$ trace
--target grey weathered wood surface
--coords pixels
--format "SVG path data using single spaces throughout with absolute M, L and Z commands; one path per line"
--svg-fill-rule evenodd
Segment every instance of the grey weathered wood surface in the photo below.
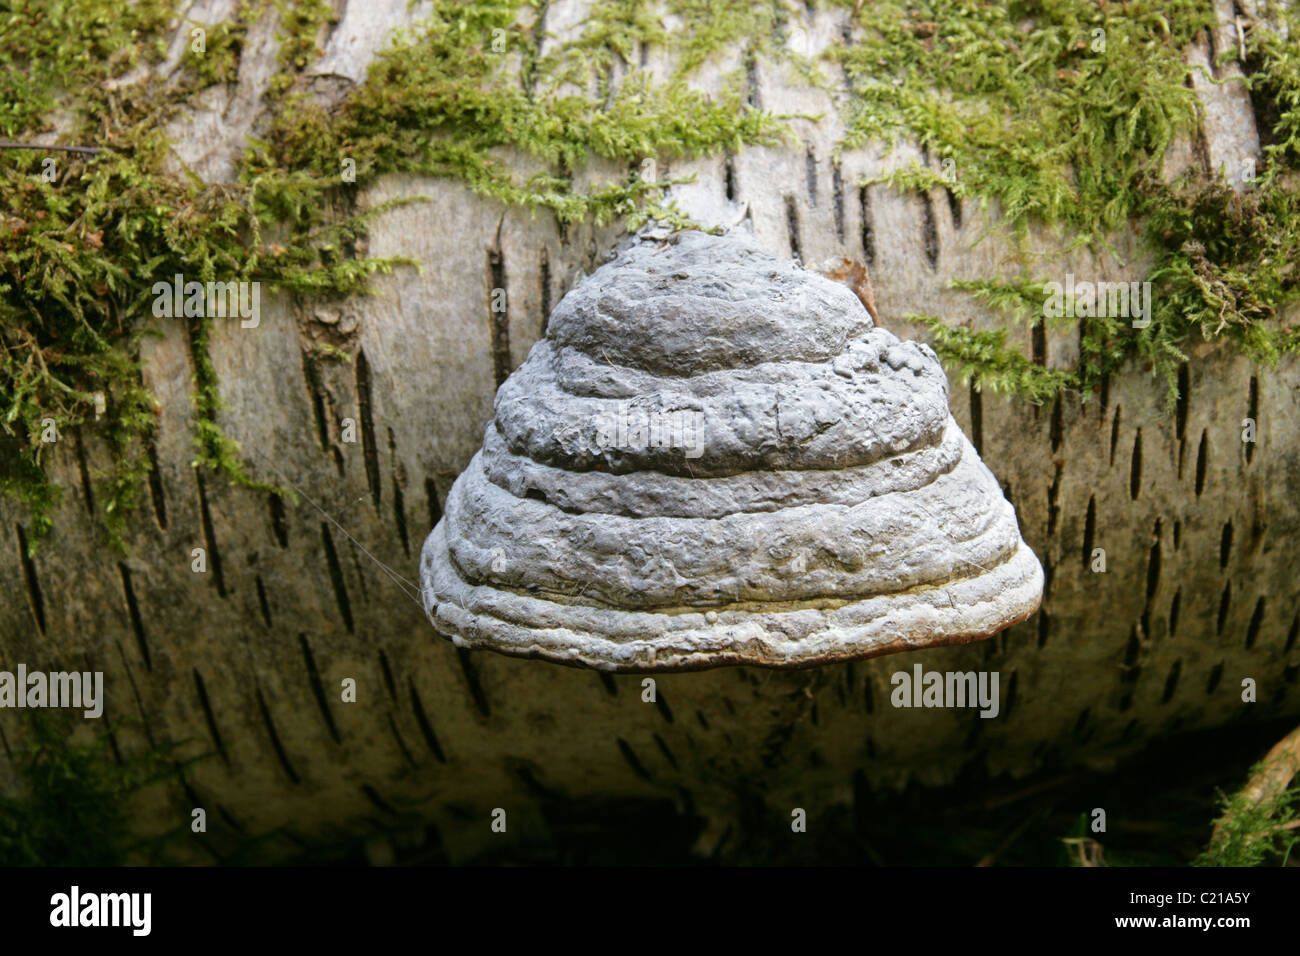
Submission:
M 259 329 L 220 324 L 212 350 L 227 408 L 221 419 L 261 477 L 290 481 L 347 529 L 355 543 L 305 501 L 289 508 L 191 469 L 192 366 L 182 329 L 168 322 L 145 348 L 147 382 L 161 399 L 156 478 L 132 524 L 128 556 L 108 552 L 88 514 L 88 477 L 107 459 L 95 439 L 64 436 L 50 462 L 66 493 L 55 529 L 29 563 L 19 555 L 26 515 L 2 501 L 0 661 L 50 669 L 79 666 L 106 671 L 107 718 L 139 718 L 116 735 L 122 753 L 187 740 L 183 753 L 216 752 L 187 771 L 189 793 L 178 786 L 140 798 L 140 826 L 160 830 L 188 823 L 190 806 L 207 808 L 211 831 L 195 843 L 196 859 L 220 853 L 243 835 L 285 829 L 263 849 L 272 856 L 340 836 L 433 823 L 452 858 L 470 858 L 490 841 L 488 812 L 506 807 L 513 840 L 545 831 L 552 798 L 667 798 L 714 820 L 704 850 L 755 801 L 780 815 L 852 801 L 854 787 L 948 782 L 966 768 L 1021 775 L 1058 762 L 1104 764 L 1154 738 L 1231 721 L 1300 713 L 1296 542 L 1300 370 L 1294 360 L 1268 371 L 1222 347 L 1196 349 L 1176 415 L 1164 414 L 1162 386 L 1138 367 L 1112 379 L 1107 392 L 1039 408 L 954 386 L 953 412 L 1018 509 L 1022 532 L 1049 574 L 1042 613 L 991 641 L 790 673 L 733 668 L 658 678 L 658 704 L 642 703 L 640 680 L 455 650 L 355 542 L 409 580 L 448 485 L 478 447 L 501 370 L 519 365 L 574 276 L 597 265 L 619 237 L 616 229 L 572 228 L 562 237 L 549 217 L 501 207 L 456 183 L 391 176 L 367 191 L 364 202 L 424 194 L 432 201 L 387 212 L 368 237 L 371 255 L 412 255 L 423 267 L 379 280 L 379 296 L 340 303 L 265 302 Z M 978 208 L 856 185 L 864 177 L 920 156 L 909 147 L 832 152 L 842 131 L 835 96 L 791 83 L 775 65 L 760 62 L 756 98 L 772 112 L 822 114 L 821 122 L 792 121 L 802 143 L 659 167 L 659 174 L 697 176 L 674 192 L 683 210 L 706 222 L 734 222 L 748 211 L 765 246 L 814 264 L 833 254 L 867 262 L 885 327 L 912 338 L 902 314 L 917 309 L 982 328 L 998 321 L 943 285 L 949 278 L 1015 274 L 1011 248 L 993 238 L 972 246 L 983 225 Z M 214 179 L 229 174 L 232 151 L 252 122 L 274 44 L 249 43 L 238 90 L 214 90 L 211 111 L 175 128 L 180 155 Z M 888 675 L 918 662 L 934 670 L 998 669 L 1004 710 L 996 721 L 966 711 L 893 709 Z M 316 71 L 355 80 L 392 28 L 413 18 L 404 0 L 350 1 Z M 1247 100 L 1238 87 L 1197 86 L 1206 108 L 1205 148 L 1175 150 L 1169 162 L 1234 166 L 1259 149 Z M 1045 232 L 1031 243 L 1060 274 L 1138 279 L 1144 260 L 1127 236 L 1128 268 L 1075 251 Z M 842 18 L 792 6 L 787 42 L 809 53 L 840 36 Z M 1072 362 L 1077 336 L 1050 329 L 1036 344 L 1025 329 L 1024 349 L 1054 364 Z M 489 298 L 497 274 L 508 289 L 508 352 L 495 349 Z M 0 781 L 23 739 L 19 714 L 0 710 Z M 355 356 L 349 365 L 307 359 L 315 336 L 328 336 Z M 581 21 L 582 3 L 551 3 L 550 27 Z M 1091 573 L 1085 555 L 1093 546 L 1106 549 L 1107 573 Z M 190 571 L 192 547 L 208 549 L 209 573 Z M 1244 445 L 1239 430 L 1244 417 L 1258 420 L 1258 442 Z M 1241 703 L 1242 678 L 1259 682 L 1259 703 Z M 357 679 L 357 703 L 339 701 L 342 678 Z M 341 419 L 358 422 L 358 443 L 341 442 Z M 191 17 L 219 19 L 220 2 L 192 10 Z

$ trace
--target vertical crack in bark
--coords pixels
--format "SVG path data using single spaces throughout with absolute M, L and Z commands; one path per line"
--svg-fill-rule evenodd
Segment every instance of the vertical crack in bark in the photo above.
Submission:
M 257 593 L 260 610 L 267 628 L 272 628 L 272 619 L 264 584 L 260 575 L 255 575 L 255 586 Z
M 362 784 L 360 787 L 361 791 L 372 804 L 383 813 L 394 816 L 399 816 L 397 812 L 388 802 L 384 800 L 372 786 L 368 784 Z
M 85 447 L 85 441 L 81 431 L 79 427 L 73 431 L 73 442 L 76 453 L 79 474 L 83 495 L 83 499 L 87 509 L 87 513 L 93 518 L 95 511 L 95 499 L 92 480 L 91 481 Z
M 540 337 L 545 337 L 551 310 L 551 267 L 547 248 L 543 246 L 540 254 L 539 271 L 539 286 L 541 314 Z
M 393 737 L 399 748 L 408 767 L 413 768 L 417 766 L 415 759 L 406 745 L 399 731 L 393 713 L 388 713 L 388 724 Z
M 670 724 L 674 723 L 674 718 L 671 710 L 664 696 L 661 691 L 657 689 L 655 697 L 656 708 L 665 721 Z
M 923 192 L 921 196 L 922 214 L 922 235 L 925 255 L 932 271 L 937 269 L 940 251 L 937 227 L 932 198 L 929 192 Z
M 338 730 L 329 708 L 325 690 L 322 680 L 305 634 L 300 633 L 299 638 L 310 686 L 324 719 L 330 735 L 336 744 L 340 744 L 341 740 Z
M 209 732 L 217 752 L 223 761 L 228 766 L 230 762 L 214 713 L 203 679 L 196 667 L 192 672 L 194 678 L 196 690 Z
M 270 516 L 270 527 L 277 543 L 281 549 L 288 549 L 288 529 L 287 516 L 282 499 L 278 494 L 271 492 L 268 496 L 268 505 Z
M 151 750 L 156 750 L 158 746 L 152 730 L 151 722 L 140 692 L 139 687 L 120 641 L 113 640 L 117 650 L 135 699 L 143 730 Z M 171 761 L 173 766 L 178 766 L 175 761 Z
M 817 204 L 817 173 L 816 158 L 813 150 L 810 145 L 806 150 L 805 159 L 806 183 L 810 208 L 816 209 Z
M 1050 537 L 1054 535 L 1057 527 L 1060 510 L 1058 501 L 1063 471 L 1063 467 L 1056 467 L 1053 481 L 1048 490 L 1048 514 L 1046 535 Z
M 330 577 L 337 603 L 348 633 L 354 633 L 354 625 L 351 606 L 346 587 L 340 562 L 327 524 L 323 521 L 320 528 Z
M 1259 430 L 1259 397 L 1258 378 L 1252 374 L 1249 385 L 1249 395 L 1248 416 L 1255 427 L 1256 436 Z M 1252 463 L 1255 447 L 1255 441 L 1245 442 L 1245 452 L 1247 464 Z
M 200 518 L 208 559 L 219 596 L 223 598 L 227 596 L 223 575 L 221 558 L 216 538 L 203 475 L 196 469 L 195 476 L 199 501 Z
M 723 185 L 725 198 L 730 202 L 736 201 L 738 195 L 733 155 L 729 152 L 725 154 L 723 165 Z
M 1064 393 L 1060 393 L 1054 402 L 1049 432 L 1051 448 L 1053 454 L 1057 453 L 1063 443 L 1064 431 L 1063 413 L 1064 409 Z
M 1166 679 L 1160 702 L 1162 704 L 1168 704 L 1174 697 L 1177 687 L 1181 671 L 1182 663 L 1181 659 L 1176 659 L 1172 665 Z
M 307 387 L 319 444 L 323 451 L 329 451 L 330 445 L 327 421 L 319 373 L 315 358 L 304 349 L 301 353 L 303 374 Z
M 947 198 L 953 225 L 955 231 L 959 231 L 962 227 L 963 219 L 962 201 L 951 188 L 944 187 Z
M 1195 493 L 1197 497 L 1201 496 L 1205 484 L 1208 447 L 1208 429 L 1203 429 L 1198 449 L 1195 479 Z
M 34 562 L 29 552 L 26 536 L 21 524 L 15 524 L 18 552 L 28 596 L 29 605 L 39 633 L 44 636 L 46 629 L 45 602 Z
M 658 733 L 652 735 L 655 742 L 667 761 L 674 770 L 678 769 L 678 763 L 674 755 L 666 743 Z
M 381 667 L 381 671 L 391 700 L 395 703 L 397 702 L 397 696 L 394 678 L 387 656 L 381 648 L 378 655 Z
M 834 227 L 837 240 L 842 244 L 845 238 L 844 188 L 841 165 L 838 161 L 832 161 L 832 195 L 834 218 Z
M 129 616 L 135 636 L 147 670 L 152 670 L 149 649 L 138 604 L 132 585 L 130 571 L 123 561 L 118 565 Z
M 1130 479 L 1130 492 L 1132 500 L 1137 500 L 1141 487 L 1142 455 L 1141 427 L 1136 430 L 1131 460 Z
M 621 737 L 617 737 L 616 742 L 621 755 L 636 776 L 646 782 L 652 782 L 652 778 L 628 743 Z
M 259 710 L 273 748 L 282 766 L 290 780 L 295 785 L 302 781 L 290 762 L 281 741 L 266 704 L 261 688 L 257 686 L 255 692 Z
M 487 250 L 487 304 L 491 347 L 496 387 L 500 387 L 511 372 L 507 283 L 504 255 L 500 247 L 500 232 L 499 228 L 496 243 Z
M 861 219 L 861 239 L 865 264 L 870 267 L 875 265 L 876 257 L 874 225 L 872 215 L 870 197 L 868 187 L 859 186 L 859 203 Z
M 1178 373 L 1178 395 L 1175 414 L 1176 436 L 1178 443 L 1177 476 L 1181 482 L 1183 472 L 1185 445 L 1185 436 L 1190 387 L 1188 363 L 1184 362 L 1180 365 Z
M 786 216 L 787 235 L 792 257 L 802 263 L 802 254 L 800 238 L 800 227 L 796 200 L 791 194 L 784 197 L 784 204 Z
M 1221 661 L 1211 669 L 1208 676 L 1206 688 L 1206 692 L 1207 696 L 1212 695 L 1219 685 L 1225 664 Z
M 151 436 L 146 443 L 145 447 L 149 462 L 148 482 L 155 519 L 160 530 L 167 531 L 167 519 L 165 495 L 160 473 L 156 444 Z
M 1031 326 L 1031 358 L 1034 363 L 1040 366 L 1047 366 L 1047 343 L 1045 321 L 1040 319 Z
M 746 98 L 747 104 L 756 111 L 762 111 L 762 104 L 756 52 L 752 43 L 746 47 L 743 60 L 745 72 Z
M 1245 644 L 1245 649 L 1251 650 L 1255 644 L 1262 626 L 1266 605 L 1266 600 L 1264 596 L 1259 596 L 1247 629 Z
M 1230 607 L 1231 599 L 1231 581 L 1225 583 L 1224 589 L 1222 593 L 1219 605 L 1216 627 L 1216 635 L 1222 635 Z
M 1109 465 L 1113 467 L 1117 448 L 1121 421 L 1122 406 L 1117 405 L 1115 409 L 1115 413 L 1112 424 L 1109 454 Z
M 404 471 L 398 460 L 393 429 L 387 428 L 390 455 L 390 471 L 392 478 L 393 504 L 394 519 L 404 555 L 410 557 L 410 541 L 405 512 L 404 499 L 401 482 Z
M 409 684 L 411 696 L 411 703 L 416 722 L 430 751 L 439 763 L 446 764 L 446 758 L 419 696 L 413 680 Z
M 381 508 L 381 487 L 372 403 L 372 379 L 367 359 L 363 349 L 358 351 L 355 362 L 355 374 L 366 477 L 376 511 Z
M 475 707 L 485 718 L 490 716 L 490 708 L 488 700 L 481 685 L 476 665 L 472 659 L 469 651 L 463 647 L 455 647 L 456 656 Z
M 1094 543 L 1096 516 L 1095 494 L 1090 496 L 1086 511 L 1083 538 L 1082 562 L 1085 569 L 1090 568 Z
M 123 757 L 114 727 L 118 725 L 115 718 L 116 709 L 109 706 L 113 701 L 112 695 L 106 695 L 103 703 L 101 716 L 104 728 L 115 762 L 119 767 L 123 765 Z M 90 653 L 84 653 L 80 656 L 84 662 L 84 670 L 91 673 L 101 669 L 96 666 Z

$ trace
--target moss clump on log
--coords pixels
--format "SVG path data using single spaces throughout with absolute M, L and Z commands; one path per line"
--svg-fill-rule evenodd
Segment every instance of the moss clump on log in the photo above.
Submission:
M 87 743 L 73 743 L 49 715 L 34 710 L 27 717 L 30 732 L 24 749 L 14 754 L 18 788 L 13 795 L 0 795 L 0 866 L 117 866 L 146 859 L 156 861 L 170 837 L 187 830 L 184 826 L 159 838 L 142 839 L 134 835 L 127 817 L 127 802 L 135 792 L 173 776 L 181 768 L 171 760 L 174 745 L 125 757 L 109 752 L 116 747 L 113 728 L 105 729 Z
M 1279 313 L 1300 296 L 1300 197 L 1296 174 L 1300 150 L 1300 60 L 1294 44 L 1300 25 L 1295 7 L 1265 6 L 1268 19 L 1290 31 L 1290 42 L 1262 22 L 1252 24 L 1241 47 L 1222 51 L 1218 64 L 1240 60 L 1246 82 L 1272 128 L 1260 129 L 1265 154 L 1255 182 L 1242 194 L 1230 189 L 1215 170 L 1161 181 L 1166 151 L 1177 136 L 1193 133 L 1200 118 L 1184 50 L 1215 20 L 1213 4 L 1196 0 L 1167 3 L 1136 2 L 1113 8 L 1087 0 L 989 5 L 976 0 L 850 4 L 858 11 L 849 37 L 826 56 L 843 66 L 852 88 L 844 147 L 905 136 L 928 151 L 943 172 L 915 165 L 875 179 L 907 191 L 940 188 L 999 207 L 999 226 L 1023 241 L 1031 220 L 1057 225 L 1071 242 L 1109 250 L 1108 234 L 1138 223 L 1154 253 L 1151 325 L 1135 330 L 1126 317 L 1089 316 L 1080 325 L 1080 360 L 1073 370 L 1044 369 L 1006 345 L 1002 332 L 945 327 L 935 315 L 911 315 L 932 329 L 936 351 L 978 385 L 1041 403 L 1070 388 L 1089 396 L 1120 365 L 1136 357 L 1165 380 L 1171 405 L 1177 398 L 1177 371 L 1193 338 L 1224 339 L 1267 363 L 1300 349 L 1300 335 L 1279 321 Z M 1022 277 L 951 284 L 1030 324 L 1044 321 L 1043 283 L 1029 281 L 1034 265 L 1026 261 Z
M 661 84 L 633 76 L 607 103 L 601 79 L 632 36 L 616 30 L 618 5 L 607 4 L 580 36 L 542 54 L 534 4 L 437 2 L 429 19 L 378 57 L 364 82 L 331 108 L 302 92 L 301 72 L 316 59 L 319 35 L 333 15 L 328 3 L 246 0 L 230 22 L 204 26 L 203 44 L 189 41 L 195 25 L 177 21 L 171 0 L 148 0 L 124 9 L 110 0 L 43 0 L 0 12 L 0 139 L 30 142 L 56 132 L 59 143 L 90 146 L 95 152 L 0 149 L 16 187 L 0 195 L 0 427 L 4 436 L 0 489 L 26 502 L 32 518 L 31 548 L 49 527 L 59 493 L 44 469 L 45 438 L 92 427 L 111 444 L 115 466 L 99 478 L 98 500 L 108 539 L 121 547 L 123 526 L 150 469 L 148 448 L 157 408 L 141 381 L 138 355 L 156 279 L 177 274 L 199 281 L 247 281 L 301 295 L 340 296 L 367 291 L 370 278 L 402 263 L 356 256 L 356 242 L 383 207 L 349 213 L 357 189 L 385 173 L 402 171 L 455 178 L 498 200 L 553 212 L 562 222 L 654 216 L 685 221 L 661 201 L 667 184 L 644 179 L 635 166 L 647 158 L 707 154 L 776 138 L 779 122 L 743 104 L 739 84 L 721 98 L 709 98 L 679 77 Z M 177 163 L 162 128 L 213 84 L 235 82 L 247 32 L 262 16 L 280 16 L 279 69 L 264 98 L 271 132 L 246 152 L 234 183 L 205 183 Z M 212 318 L 196 317 L 187 328 L 195 360 L 196 465 L 218 471 L 237 483 L 261 488 L 216 420 L 222 405 L 207 348 Z M 629 165 L 628 175 L 585 191 L 574 187 L 571 174 L 596 156 Z M 179 25 L 188 44 L 175 75 L 125 82 L 131 70 L 163 63 L 167 38 Z M 513 146 L 540 159 L 548 170 L 521 182 L 493 152 Z M 343 160 L 354 161 L 356 177 L 342 175 Z

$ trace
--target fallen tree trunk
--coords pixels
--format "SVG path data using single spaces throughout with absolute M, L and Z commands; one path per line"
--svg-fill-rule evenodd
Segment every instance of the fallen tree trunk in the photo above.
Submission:
M 219 416 L 258 478 L 297 489 L 299 501 L 236 487 L 191 466 L 194 364 L 181 324 L 163 322 L 143 353 L 146 382 L 161 402 L 149 495 L 130 521 L 125 555 L 106 550 L 93 510 L 93 477 L 110 451 L 90 432 L 57 442 L 48 464 L 66 492 L 51 532 L 29 558 L 24 511 L 0 501 L 9 546 L 0 551 L 0 661 L 104 671 L 108 718 L 139 718 L 115 731 L 123 755 L 181 742 L 181 755 L 211 754 L 185 770 L 185 783 L 139 797 L 141 827 L 170 830 L 204 806 L 210 827 L 186 853 L 217 859 L 252 836 L 271 834 L 258 852 L 274 858 L 345 835 L 435 827 L 449 858 L 476 858 L 490 842 L 492 810 L 505 808 L 514 840 L 541 839 L 570 801 L 662 800 L 710 820 L 701 848 L 707 851 L 743 818 L 786 826 L 793 806 L 815 814 L 853 799 L 854 788 L 949 783 L 965 772 L 1020 775 L 1047 766 L 1110 761 L 1157 737 L 1230 722 L 1300 714 L 1299 588 L 1287 546 L 1300 533 L 1298 363 L 1265 370 L 1223 345 L 1200 349 L 1183 368 L 1177 412 L 1166 414 L 1163 390 L 1142 367 L 1128 366 L 1100 395 L 1065 395 L 1043 408 L 952 384 L 952 412 L 1017 509 L 1023 536 L 1045 566 L 1048 590 L 1036 617 L 986 642 L 787 673 L 734 668 L 658 677 L 652 702 L 641 680 L 457 650 L 434 633 L 412 593 L 420 550 L 452 481 L 479 445 L 497 385 L 541 335 L 547 314 L 579 275 L 599 264 L 621 235 L 619 226 L 558 228 L 553 219 L 483 198 L 457 182 L 392 175 L 365 190 L 362 208 L 400 197 L 430 197 L 383 213 L 367 237 L 371 256 L 408 255 L 422 266 L 377 279 L 377 296 L 323 304 L 271 297 L 256 329 L 218 323 L 209 349 L 226 407 Z M 874 146 L 835 152 L 843 133 L 833 92 L 795 85 L 760 59 L 753 69 L 756 99 L 772 112 L 821 116 L 791 121 L 801 142 L 665 164 L 660 177 L 695 176 L 671 191 L 683 212 L 710 226 L 749 218 L 765 247 L 813 264 L 838 256 L 867 265 L 884 325 L 904 339 L 926 336 L 902 316 L 924 310 L 977 329 L 1001 326 L 947 281 L 1000 274 L 1012 248 L 996 235 L 976 244 L 984 225 L 974 203 L 857 184 L 923 155 L 906 144 L 884 159 Z M 179 152 L 206 177 L 221 179 L 257 119 L 259 63 L 275 53 L 249 44 L 238 83 L 177 133 Z M 894 709 L 889 676 L 919 664 L 928 670 L 998 670 L 1004 698 L 996 721 L 970 711 Z M 367 59 L 408 16 L 403 2 L 345 5 L 317 69 L 324 83 L 361 80 Z M 1207 159 L 1230 166 L 1259 148 L 1244 92 L 1205 85 Z M 1126 269 L 1044 234 L 1060 272 L 1140 280 L 1144 254 L 1131 236 L 1118 237 Z M 1079 353 L 1075 334 L 1025 328 L 1025 349 L 1048 365 L 1068 365 Z M 791 12 L 793 28 L 813 51 L 840 35 L 843 11 Z M 0 709 L 1 769 L 25 740 L 20 714 Z M 579 23 L 583 3 L 551 3 L 549 22 Z M 351 358 L 331 362 L 315 347 L 325 341 Z M 492 290 L 502 288 L 508 308 L 494 312 Z M 1255 421 L 1254 442 L 1242 442 L 1245 418 Z M 194 548 L 204 549 L 206 571 L 194 571 Z M 355 702 L 343 701 L 344 681 L 355 680 Z

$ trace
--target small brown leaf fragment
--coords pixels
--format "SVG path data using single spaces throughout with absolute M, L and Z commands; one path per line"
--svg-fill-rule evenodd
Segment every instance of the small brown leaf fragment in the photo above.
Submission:
M 833 257 L 826 260 L 818 270 L 822 275 L 846 285 L 852 289 L 869 313 L 876 325 L 883 327 L 879 319 L 872 285 L 865 264 L 842 257 Z

